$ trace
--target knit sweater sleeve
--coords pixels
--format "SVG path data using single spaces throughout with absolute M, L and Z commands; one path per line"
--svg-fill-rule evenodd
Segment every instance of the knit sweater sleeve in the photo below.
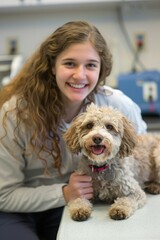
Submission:
M 14 135 L 14 131 L 16 122 L 15 116 L 11 114 L 7 114 L 7 120 L 6 124 L 7 132 L 5 132 L 3 127 L 2 120 L 4 115 L 8 108 L 7 104 L 0 110 L 0 122 L 1 126 L 0 131 L 0 189 L 0 211 L 11 212 L 34 212 L 41 211 L 65 205 L 65 202 L 62 191 L 62 187 L 67 183 L 52 181 L 42 174 L 38 173 L 42 171 L 42 165 L 39 160 L 38 166 L 28 169 L 33 180 L 35 176 L 35 184 L 27 184 L 26 179 L 26 169 L 28 166 L 27 159 L 25 156 L 26 147 L 25 144 L 27 140 L 27 133 L 25 133 L 25 129 L 21 129 L 21 133 L 19 137 L 15 139 Z M 49 184 L 46 184 L 48 180 Z

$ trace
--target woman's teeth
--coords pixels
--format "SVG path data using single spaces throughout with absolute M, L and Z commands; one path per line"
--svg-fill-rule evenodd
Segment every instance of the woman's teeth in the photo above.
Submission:
M 85 84 L 75 84 L 69 83 L 69 84 L 71 87 L 80 89 L 85 87 Z

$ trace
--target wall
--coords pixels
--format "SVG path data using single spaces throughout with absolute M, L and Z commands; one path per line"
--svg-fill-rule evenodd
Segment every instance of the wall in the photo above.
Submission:
M 79 6 L 56 7 L 40 9 L 31 9 L 27 11 L 10 11 L 0 12 L 0 54 L 7 54 L 8 48 L 7 42 L 9 38 L 16 37 L 18 40 L 18 51 L 23 54 L 25 58 L 29 57 L 44 39 L 59 26 L 68 21 L 75 20 L 86 20 L 96 25 L 104 36 L 110 47 L 113 54 L 113 72 L 108 80 L 110 85 L 116 86 L 116 78 L 119 73 L 130 72 L 133 61 L 133 54 L 124 36 L 123 32 L 126 31 L 132 45 L 135 45 L 135 33 L 140 32 L 145 33 L 145 49 L 141 52 L 140 57 L 141 62 L 147 70 L 154 69 L 160 70 L 160 33 L 159 29 L 160 25 L 160 5 L 152 6 L 153 5 L 132 3 L 123 5 L 120 7 L 122 15 L 118 13 L 119 6 L 117 5 L 102 4 L 96 5 L 88 5 L 82 4 Z M 142 70 L 140 64 L 137 69 Z M 123 18 L 124 22 L 120 21 L 121 17 Z

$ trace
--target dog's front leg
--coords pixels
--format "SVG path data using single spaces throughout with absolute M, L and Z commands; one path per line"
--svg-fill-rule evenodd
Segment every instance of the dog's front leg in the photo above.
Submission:
M 88 200 L 84 198 L 78 198 L 74 200 L 73 200 L 68 203 L 69 211 L 72 219 L 76 221 L 83 221 L 87 220 L 90 216 L 92 211 L 92 205 L 89 200 Z
M 143 190 L 139 190 L 141 191 L 135 192 L 135 193 L 125 197 L 117 198 L 114 203 L 115 204 L 112 204 L 109 210 L 109 215 L 112 219 L 117 220 L 121 220 L 129 218 L 132 214 L 133 215 L 136 210 L 141 207 L 146 203 L 146 195 L 144 191 Z

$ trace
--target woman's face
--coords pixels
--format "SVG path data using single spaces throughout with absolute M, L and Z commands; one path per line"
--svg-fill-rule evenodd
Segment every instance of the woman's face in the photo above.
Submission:
M 70 45 L 70 47 L 66 49 L 57 57 L 55 65 L 52 70 L 53 73 L 56 77 L 56 81 L 59 88 L 61 92 L 64 103 L 81 103 L 91 92 L 95 87 L 97 83 L 99 78 L 100 68 L 100 58 L 97 52 L 88 41 L 87 42 L 75 44 Z

